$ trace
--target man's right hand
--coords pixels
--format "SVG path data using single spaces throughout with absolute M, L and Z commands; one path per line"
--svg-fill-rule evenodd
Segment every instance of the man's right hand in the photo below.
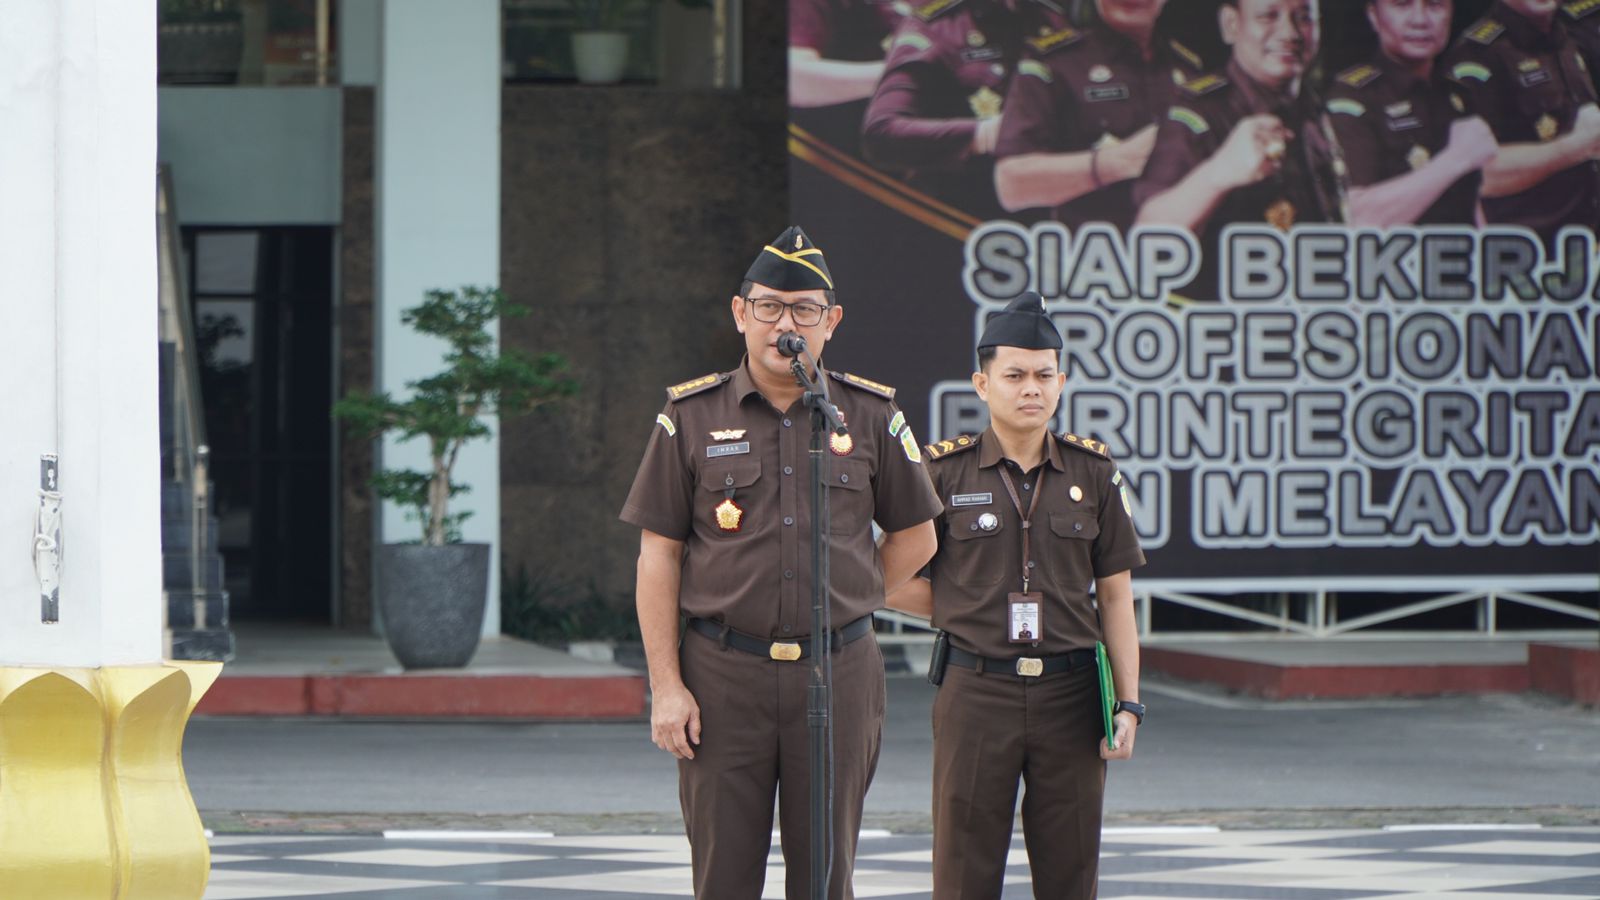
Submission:
M 1600 159 L 1600 108 L 1591 103 L 1580 107 L 1575 120 L 1572 135 L 1585 150 L 1586 155 L 1593 159 Z
M 1478 115 L 1455 120 L 1451 125 L 1444 153 L 1458 159 L 1463 172 L 1475 172 L 1493 161 L 1499 148 L 1492 130 L 1486 121 Z
M 1142 174 L 1155 145 L 1157 127 L 1153 124 L 1145 127 L 1107 150 L 1103 155 L 1110 157 L 1115 161 L 1109 172 L 1103 170 L 1101 174 L 1102 182 L 1107 184 L 1137 178 Z
M 1224 144 L 1211 159 L 1214 170 L 1227 189 L 1233 189 L 1257 183 L 1273 175 L 1280 169 L 1283 157 L 1294 134 L 1275 116 L 1262 114 L 1244 118 L 1235 127 Z
M 692 693 L 680 683 L 674 687 L 652 691 L 651 735 L 656 747 L 671 753 L 678 759 L 694 759 L 692 746 L 700 743 L 701 727 L 700 710 Z

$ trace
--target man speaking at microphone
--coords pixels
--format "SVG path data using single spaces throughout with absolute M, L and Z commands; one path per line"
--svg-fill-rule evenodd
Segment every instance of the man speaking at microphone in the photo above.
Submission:
M 691 847 L 695 897 L 719 900 L 757 900 L 762 896 L 776 798 L 789 900 L 808 898 L 810 856 L 807 698 L 812 654 L 818 649 L 811 633 L 811 556 L 810 413 L 792 368 L 796 356 L 818 378 L 822 351 L 844 316 L 823 254 L 798 227 L 791 227 L 758 254 L 731 305 L 732 321 L 745 340 L 746 356 L 733 371 L 702 376 L 669 388 L 620 518 L 642 529 L 636 596 L 652 691 L 651 737 L 657 746 L 678 758 L 681 806 Z M 863 802 L 877 763 L 885 701 L 884 666 L 872 630 L 872 612 L 931 558 L 935 548 L 932 520 L 942 509 L 922 468 L 920 448 L 892 399 L 894 389 L 856 376 L 829 372 L 822 379 L 849 432 L 828 437 L 831 589 L 834 782 L 830 900 L 853 897 L 850 882 Z M 875 546 L 872 522 L 885 533 Z

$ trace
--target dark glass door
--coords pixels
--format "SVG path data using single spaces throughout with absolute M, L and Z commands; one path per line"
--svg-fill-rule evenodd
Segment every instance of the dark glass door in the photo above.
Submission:
M 328 227 L 224 228 L 191 227 L 183 231 L 189 261 L 208 441 L 212 452 L 213 507 L 219 519 L 219 540 L 234 619 L 288 619 L 326 623 L 330 619 L 333 536 L 332 425 L 329 415 L 332 392 L 334 232 Z

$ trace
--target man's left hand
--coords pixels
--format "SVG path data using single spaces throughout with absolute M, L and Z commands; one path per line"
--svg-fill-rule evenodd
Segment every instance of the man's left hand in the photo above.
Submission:
M 1100 743 L 1100 757 L 1105 760 L 1119 760 L 1132 759 L 1135 737 L 1138 725 L 1136 717 L 1131 713 L 1123 712 L 1117 714 L 1114 719 L 1114 732 L 1118 749 L 1111 750 L 1103 737 Z

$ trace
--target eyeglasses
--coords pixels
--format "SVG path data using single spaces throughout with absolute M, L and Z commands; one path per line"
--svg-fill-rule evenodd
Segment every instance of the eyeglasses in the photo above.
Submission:
M 775 299 L 747 299 L 745 301 L 751 305 L 753 314 L 757 321 L 768 323 L 775 323 L 780 321 L 786 309 L 790 314 L 796 327 L 810 327 L 820 324 L 828 307 L 811 302 L 786 303 Z

